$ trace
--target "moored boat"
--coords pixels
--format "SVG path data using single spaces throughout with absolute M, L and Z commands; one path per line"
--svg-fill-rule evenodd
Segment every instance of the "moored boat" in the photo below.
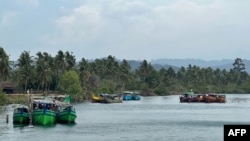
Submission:
M 96 95 L 92 94 L 91 99 L 93 103 L 99 103 L 100 101 L 101 100 L 99 95 Z
M 201 94 L 197 94 L 196 97 L 196 102 L 204 102 L 204 96 Z
M 75 121 L 77 117 L 75 108 L 71 105 L 69 104 L 60 104 L 59 106 L 58 104 L 57 118 L 57 122 L 60 123 L 75 123 Z
M 95 103 L 122 103 L 123 100 L 121 95 L 117 94 L 99 94 L 98 96 L 96 95 L 92 95 L 92 102 Z
M 140 93 L 136 93 L 136 92 L 132 94 L 132 100 L 140 100 L 141 98 L 142 97 L 138 94 Z
M 206 94 L 194 94 L 193 90 L 188 92 L 184 92 L 182 95 L 181 94 L 179 98 L 180 102 L 198 102 L 213 103 L 225 103 L 226 101 L 226 96 L 221 94 L 210 93 Z
M 33 100 L 33 107 L 32 118 L 33 124 L 42 125 L 54 125 L 56 122 L 56 117 L 57 105 L 52 100 L 48 100 L 44 99 L 45 100 Z
M 124 101 L 127 101 L 132 100 L 132 92 L 128 91 L 125 91 L 125 93 L 124 91 L 122 96 Z
M 121 96 L 117 94 L 110 94 L 106 96 L 104 102 L 105 103 L 122 103 L 123 101 Z
M 192 90 L 185 92 L 181 95 L 179 97 L 180 102 L 192 102 L 196 101 L 196 96 Z
M 126 91 L 124 91 L 122 95 L 123 100 L 126 101 L 136 100 L 140 100 L 141 98 L 141 97 L 138 92 Z
M 214 94 L 208 93 L 210 94 L 205 94 L 204 97 L 204 101 L 207 103 L 212 103 L 217 102 L 217 96 L 218 95 Z
M 18 105 L 14 108 L 13 115 L 13 123 L 16 124 L 28 124 L 29 122 L 29 118 L 30 120 L 29 115 L 29 110 L 28 106 L 24 105 Z
M 225 103 L 226 101 L 226 95 L 221 95 L 221 94 L 217 96 L 217 102 L 221 103 Z

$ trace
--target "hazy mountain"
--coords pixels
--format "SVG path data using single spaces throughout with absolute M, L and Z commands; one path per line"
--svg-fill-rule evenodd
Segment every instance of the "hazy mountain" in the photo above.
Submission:
M 167 68 L 172 67 L 176 72 L 179 68 L 180 67 L 170 65 L 168 64 L 158 64 L 154 63 L 156 64 L 148 62 L 149 63 L 158 71 L 159 70 L 162 68 L 169 69 Z M 132 70 L 134 71 L 136 69 L 141 65 L 142 61 L 128 60 L 129 65 L 130 65 Z
M 206 67 L 221 66 L 227 64 L 233 64 L 234 62 L 234 60 L 225 59 L 221 60 L 215 60 L 209 61 L 197 59 L 155 59 L 157 60 L 152 60 L 151 63 L 154 64 L 159 64 L 163 65 L 167 64 L 169 65 L 181 67 L 181 66 L 186 67 L 190 64 L 193 66 L 194 65 L 201 67 Z
M 229 70 L 233 68 L 233 64 L 235 60 L 231 59 L 233 60 L 228 59 L 216 60 L 209 61 L 197 59 L 155 59 L 157 60 L 153 60 L 149 63 L 154 64 L 159 64 L 164 66 L 165 65 L 173 66 L 178 67 L 187 67 L 189 64 L 193 66 L 195 65 L 201 67 L 205 68 L 210 67 L 214 69 L 218 68 L 222 70 L 223 69 Z M 250 60 L 242 59 L 243 63 L 245 64 L 246 72 L 248 72 L 250 75 Z

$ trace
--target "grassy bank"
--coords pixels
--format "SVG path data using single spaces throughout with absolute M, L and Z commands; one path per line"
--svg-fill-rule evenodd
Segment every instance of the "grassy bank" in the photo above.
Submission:
M 13 104 L 28 104 L 28 94 L 0 94 L 0 105 Z
M 11 95 L 6 95 L 6 104 L 28 104 L 28 94 L 9 94 Z

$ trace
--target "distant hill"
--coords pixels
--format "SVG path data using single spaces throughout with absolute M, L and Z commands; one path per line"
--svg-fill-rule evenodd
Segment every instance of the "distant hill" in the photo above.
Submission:
M 172 67 L 176 72 L 179 68 L 179 67 L 167 64 L 159 64 L 155 63 L 155 64 L 148 62 L 149 63 L 158 71 L 159 70 L 162 68 L 169 69 L 167 68 Z M 138 68 L 141 64 L 142 62 L 141 61 L 129 60 L 128 62 L 131 67 L 131 68 L 133 71 Z
M 229 70 L 233 68 L 233 64 L 235 60 L 226 59 L 218 60 L 213 60 L 209 61 L 197 59 L 155 59 L 157 60 L 153 60 L 149 63 L 153 64 L 166 65 L 178 67 L 187 67 L 190 63 L 193 67 L 195 65 L 203 68 L 212 67 L 210 68 L 216 69 L 216 68 Z M 250 60 L 242 59 L 243 63 L 245 64 L 246 72 L 248 72 L 250 75 Z
M 221 60 L 216 60 L 208 61 L 197 59 L 155 59 L 157 60 L 152 60 L 151 63 L 154 64 L 159 64 L 164 65 L 166 64 L 175 66 L 180 67 L 187 67 L 189 64 L 194 65 L 201 67 L 206 67 L 221 66 L 227 64 L 233 64 L 234 62 L 234 60 L 225 59 Z

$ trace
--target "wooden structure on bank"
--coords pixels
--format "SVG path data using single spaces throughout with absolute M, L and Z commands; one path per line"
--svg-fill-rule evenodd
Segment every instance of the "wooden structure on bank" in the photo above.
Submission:
M 2 89 L 4 93 L 9 94 L 14 93 L 15 88 L 13 84 L 12 83 L 8 81 L 3 81 L 5 82 L 0 82 L 0 86 Z
M 191 89 L 191 91 L 183 93 L 183 94 L 179 96 L 179 99 L 181 103 L 184 102 L 197 102 L 212 103 L 225 103 L 226 101 L 226 95 L 220 94 L 209 93 L 207 94 L 194 94 L 194 93 Z

